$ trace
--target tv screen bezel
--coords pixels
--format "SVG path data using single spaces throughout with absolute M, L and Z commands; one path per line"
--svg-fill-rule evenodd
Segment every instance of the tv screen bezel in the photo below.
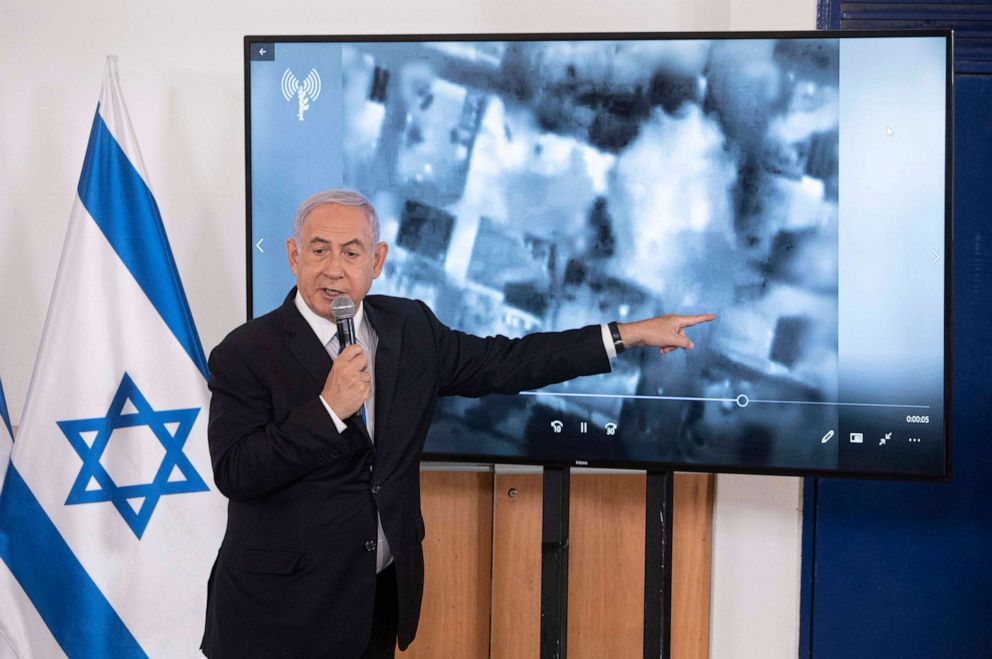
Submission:
M 253 319 L 253 274 L 251 155 L 251 49 L 255 43 L 431 42 L 456 41 L 531 41 L 678 40 L 791 39 L 823 39 L 941 37 L 946 40 L 945 139 L 945 219 L 944 274 L 944 473 L 937 475 L 906 472 L 888 472 L 730 465 L 665 461 L 633 461 L 565 459 L 535 455 L 523 457 L 423 452 L 421 460 L 432 462 L 487 465 L 500 464 L 554 467 L 579 467 L 633 470 L 747 474 L 804 477 L 848 478 L 926 482 L 948 482 L 952 472 L 952 403 L 951 399 L 952 349 L 953 181 L 954 38 L 951 29 L 925 29 L 921 30 L 846 30 L 719 32 L 652 32 L 494 33 L 317 35 L 245 35 L 244 40 L 245 117 L 246 267 L 246 320 Z

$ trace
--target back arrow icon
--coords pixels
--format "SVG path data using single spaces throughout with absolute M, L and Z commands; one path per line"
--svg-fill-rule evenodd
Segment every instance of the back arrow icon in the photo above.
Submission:
M 260 253 L 264 253 L 264 251 L 261 246 L 262 242 L 263 242 L 264 238 L 261 238 L 255 245 L 255 246 L 258 250 Z

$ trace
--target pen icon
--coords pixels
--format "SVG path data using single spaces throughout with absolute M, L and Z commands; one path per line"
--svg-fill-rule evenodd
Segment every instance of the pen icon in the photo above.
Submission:
M 821 444 L 826 444 L 834 435 L 834 431 L 830 429 L 821 439 Z

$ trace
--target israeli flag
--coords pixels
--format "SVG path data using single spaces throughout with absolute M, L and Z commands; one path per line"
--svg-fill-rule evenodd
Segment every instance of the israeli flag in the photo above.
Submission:
M 0 497 L 0 556 L 20 589 L 18 606 L 0 608 L 0 634 L 19 657 L 196 657 L 204 621 L 207 578 L 223 533 L 226 502 L 213 485 L 207 443 L 207 366 L 119 87 L 116 58 L 109 58 L 28 395 Z
M 1 381 L 0 382 L 0 485 L 2 485 L 13 442 L 13 431 Z
M 0 559 L 0 659 L 22 659 L 26 657 L 59 656 L 61 651 L 50 634 L 4 561 Z M 13 443 L 13 432 L 9 413 L 3 391 L 2 383 L 0 383 L 0 485 L 2 485 Z M 0 557 L 5 557 L 5 545 L 0 544 Z M 30 654 L 23 654 L 23 648 L 30 648 Z M 31 642 L 31 636 L 38 637 L 38 642 Z M 0 543 L 4 539 L 0 535 Z

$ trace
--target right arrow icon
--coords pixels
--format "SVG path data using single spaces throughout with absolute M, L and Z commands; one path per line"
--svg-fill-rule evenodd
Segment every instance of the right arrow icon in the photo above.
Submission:
M 930 250 L 929 250 L 932 257 L 930 263 L 932 265 L 936 263 L 940 260 L 941 256 L 940 254 L 931 248 Z

